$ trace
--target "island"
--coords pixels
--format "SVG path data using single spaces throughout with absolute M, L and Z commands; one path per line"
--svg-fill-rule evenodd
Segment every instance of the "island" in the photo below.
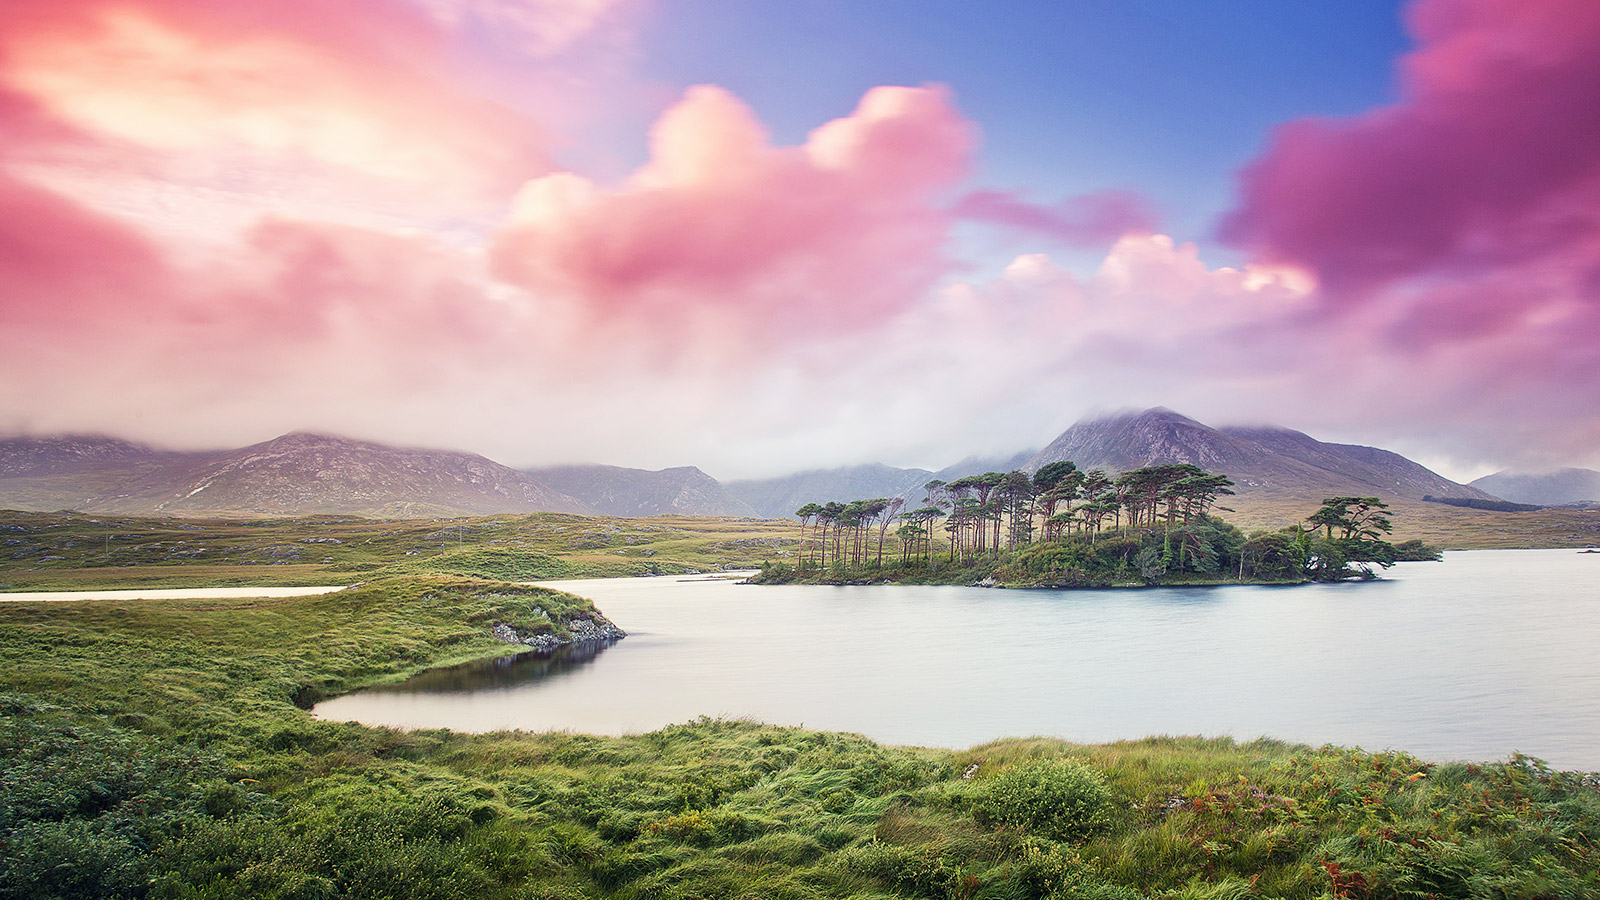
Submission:
M 1369 579 L 1398 560 L 1438 560 L 1441 551 L 1414 539 L 1395 546 L 1383 538 L 1394 528 L 1388 505 L 1377 497 L 1330 496 L 1300 524 L 1247 535 L 1218 516 L 1218 498 L 1233 494 L 1234 481 L 1190 463 L 1158 464 L 1129 470 L 1113 477 L 1101 469 L 1081 470 L 1070 460 L 1045 464 L 1035 472 L 994 472 L 925 484 L 922 505 L 908 510 L 905 498 L 878 498 L 804 505 L 794 513 L 801 522 L 801 545 L 794 564 L 767 561 L 750 584 L 818 583 L 823 584 L 885 583 L 1077 588 L 1166 585 L 1283 584 Z

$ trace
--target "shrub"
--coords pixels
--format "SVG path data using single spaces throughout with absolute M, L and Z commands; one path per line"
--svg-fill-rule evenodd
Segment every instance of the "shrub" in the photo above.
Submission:
M 1054 840 L 1073 840 L 1085 837 L 1109 825 L 1110 793 L 1097 771 L 1071 760 L 1060 759 L 1026 763 L 1006 769 L 978 788 L 972 804 L 974 816 L 980 824 L 995 827 L 1018 827 Z

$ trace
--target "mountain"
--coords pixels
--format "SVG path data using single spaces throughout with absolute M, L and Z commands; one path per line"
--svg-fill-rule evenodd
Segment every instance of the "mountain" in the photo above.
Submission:
M 1157 408 L 1086 419 L 1068 428 L 1042 450 L 1008 457 L 970 458 L 937 472 L 872 465 L 804 472 L 782 478 L 729 482 L 728 490 L 764 516 L 787 517 L 807 502 L 845 501 L 878 496 L 920 499 L 922 485 L 935 478 L 946 481 L 968 475 L 1017 469 L 1032 472 L 1053 461 L 1070 460 L 1085 470 L 1099 468 L 1112 473 L 1163 463 L 1190 463 L 1234 479 L 1237 496 L 1225 499 L 1243 524 L 1276 525 L 1296 521 L 1315 508 L 1323 497 L 1340 495 L 1373 496 L 1420 505 L 1424 496 L 1494 500 L 1490 493 L 1451 481 L 1398 454 L 1373 447 L 1319 441 L 1299 431 L 1273 426 L 1214 428 L 1168 409 Z
M 900 468 L 879 464 L 871 464 L 802 472 L 777 478 L 731 481 L 727 485 L 729 492 L 766 518 L 792 517 L 796 509 L 810 502 L 822 503 L 879 497 L 905 497 L 909 503 L 918 503 L 924 497 L 923 486 L 931 480 L 949 481 L 961 477 L 993 471 L 1011 471 L 1022 467 L 1037 451 L 1028 450 L 1008 456 L 985 457 L 971 456 L 936 472 L 918 468 Z
M 1408 535 L 1453 533 L 1465 518 L 1482 512 L 1422 501 L 1425 496 L 1487 500 L 1499 499 L 1479 489 L 1454 482 L 1400 455 L 1373 447 L 1319 441 L 1301 432 L 1273 426 L 1214 428 L 1162 407 L 1083 420 L 1065 431 L 1026 464 L 1029 472 L 1056 460 L 1072 460 L 1082 469 L 1103 468 L 1113 473 L 1157 463 L 1192 463 L 1214 473 L 1227 474 L 1235 483 L 1236 495 L 1222 498 L 1223 517 L 1246 529 L 1282 527 L 1301 520 L 1317 508 L 1322 498 L 1334 496 L 1378 496 L 1394 508 L 1398 529 Z
M 174 455 L 147 446 L 109 437 L 94 435 L 70 435 L 33 438 L 12 438 L 0 440 L 0 478 L 33 477 L 75 473 L 111 467 L 134 467 L 150 464 Z
M 1009 456 L 989 457 L 970 456 L 952 465 L 933 473 L 932 477 L 947 482 L 968 476 L 985 474 L 989 472 L 1008 472 L 1023 468 L 1039 451 L 1035 449 L 1028 449 Z
M 1213 428 L 1163 407 L 1137 412 L 1126 412 L 1075 423 L 1026 464 L 1029 471 L 1058 460 L 1072 460 L 1082 469 L 1101 468 L 1114 472 L 1162 463 L 1192 463 L 1208 471 L 1230 475 L 1240 494 L 1300 496 L 1341 494 L 1386 496 L 1419 500 L 1426 495 L 1496 499 L 1482 491 L 1449 480 L 1400 455 L 1373 447 L 1321 442 L 1301 432 L 1279 427 L 1243 427 Z
M 792 517 L 797 509 L 808 503 L 845 502 L 876 497 L 921 496 L 920 488 L 936 474 L 925 469 L 907 469 L 878 464 L 870 464 L 823 470 L 811 470 L 777 478 L 729 481 L 726 486 L 731 494 L 765 517 Z
M 1192 463 L 1208 471 L 1235 475 L 1248 471 L 1266 471 L 1274 468 L 1274 453 L 1246 439 L 1231 436 L 1164 408 L 1156 408 L 1137 413 L 1128 412 L 1076 422 L 1024 465 L 1030 473 L 1053 461 L 1073 461 L 1082 470 L 1098 468 L 1114 473 L 1161 463 Z
M 937 472 L 875 464 L 802 472 L 778 478 L 720 483 L 693 466 L 651 471 L 590 464 L 518 471 L 470 453 L 395 447 L 325 435 L 296 433 L 239 450 L 179 453 L 103 437 L 16 438 L 0 441 L 0 507 L 169 515 L 287 515 L 341 513 L 394 517 L 554 511 L 622 515 L 682 514 L 789 517 L 804 504 L 890 496 L 920 501 L 924 483 L 990 471 L 1035 470 L 1051 461 L 1072 460 L 1082 469 L 1103 468 L 1113 473 L 1157 463 L 1188 462 L 1233 478 L 1239 495 L 1225 499 L 1229 519 L 1250 527 L 1273 527 L 1302 519 L 1327 495 L 1375 496 L 1407 505 L 1405 519 L 1466 515 L 1473 511 L 1421 502 L 1424 496 L 1488 500 L 1525 497 L 1490 476 L 1470 486 L 1457 484 L 1398 454 L 1372 447 L 1319 441 L 1303 433 L 1279 427 L 1212 427 L 1162 407 L 1081 420 L 1036 453 L 991 458 L 971 457 Z M 1583 469 L 1543 477 L 1594 485 L 1600 474 Z M 1555 494 L 1564 502 L 1595 498 L 1597 491 L 1575 487 Z M 1504 488 L 1486 494 L 1486 484 Z
M 393 517 L 534 512 L 538 511 L 591 512 L 586 505 L 543 484 L 534 477 L 473 454 L 448 451 L 402 448 L 318 434 L 294 433 L 238 450 L 181 453 L 160 451 L 94 438 L 24 438 L 7 441 L 3 453 L 11 467 L 0 471 L 0 506 L 161 515 L 292 515 L 339 513 Z
M 1500 499 L 1480 489 L 1454 482 L 1399 454 L 1387 450 L 1361 445 L 1320 442 L 1300 432 L 1277 427 L 1224 427 L 1221 432 L 1248 440 L 1283 457 L 1297 460 L 1335 477 L 1370 488 L 1369 493 L 1414 499 L 1430 496 L 1491 500 Z
M 756 512 L 715 479 L 693 466 L 670 468 L 657 471 L 601 465 L 572 465 L 524 470 L 531 476 L 554 489 L 579 500 L 600 513 L 623 516 L 647 516 L 661 514 L 717 516 L 755 516 Z
M 1470 483 L 1474 487 L 1514 502 L 1551 506 L 1578 504 L 1600 504 L 1600 472 L 1588 469 L 1569 467 L 1543 473 L 1518 473 L 1503 471 L 1479 478 Z
M 45 511 L 67 508 L 81 508 L 99 498 L 114 494 L 131 482 L 150 477 L 166 466 L 182 460 L 184 455 L 108 437 L 87 435 L 68 435 L 48 437 L 19 437 L 0 440 L 0 506 Z

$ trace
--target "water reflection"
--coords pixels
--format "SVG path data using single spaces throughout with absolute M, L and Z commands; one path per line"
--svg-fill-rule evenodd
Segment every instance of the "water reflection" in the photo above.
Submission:
M 400 683 L 372 688 L 367 693 L 411 694 L 432 693 L 470 693 L 511 690 L 536 682 L 567 676 L 593 662 L 617 641 L 605 640 L 564 645 L 552 651 L 531 651 L 515 655 L 471 662 L 451 667 L 427 671 Z

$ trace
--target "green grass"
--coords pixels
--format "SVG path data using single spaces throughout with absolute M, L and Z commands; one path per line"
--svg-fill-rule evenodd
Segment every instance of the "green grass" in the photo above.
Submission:
M 796 522 L 684 516 L 590 517 L 554 513 L 446 519 L 376 520 L 350 516 L 318 516 L 281 519 L 174 519 L 0 510 L 0 591 L 348 584 L 371 578 L 433 573 L 515 580 L 678 574 L 795 563 L 799 529 Z M 1523 547 L 1580 547 L 1600 544 L 1600 510 L 1545 510 L 1523 513 L 1503 513 L 1396 500 L 1396 541 L 1416 537 L 1446 548 Z M 1308 513 L 1305 502 L 1236 498 L 1228 518 L 1250 530 L 1298 521 Z
M 797 524 L 709 517 L 596 518 L 561 514 L 387 521 L 338 516 L 266 520 L 187 520 L 0 511 L 0 591 L 30 591 L 221 586 L 348 584 L 380 577 L 423 574 L 448 574 L 514 580 L 678 574 L 758 565 L 763 559 L 791 556 Z
M 1402 754 L 1198 738 L 1156 738 L 1088 747 L 1034 737 L 955 751 L 881 746 L 862 737 L 735 721 L 702 720 L 624 738 L 568 734 L 405 732 L 314 720 L 302 707 L 311 699 L 403 677 L 421 669 L 509 651 L 487 633 L 492 622 L 556 629 L 570 617 L 595 615 L 586 601 L 550 590 L 457 577 L 407 575 L 335 594 L 283 600 L 110 602 L 0 605 L 0 897 L 698 898 L 1399 897 L 1600 897 L 1600 779 L 1551 771 L 1524 756 L 1493 765 L 1433 765 Z

